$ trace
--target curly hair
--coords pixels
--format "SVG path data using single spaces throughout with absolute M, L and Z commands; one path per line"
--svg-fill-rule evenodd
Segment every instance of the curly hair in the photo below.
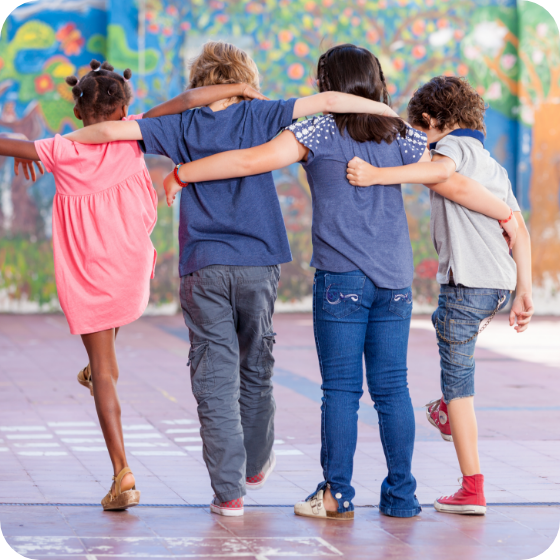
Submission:
M 107 62 L 101 63 L 95 59 L 90 62 L 91 71 L 80 79 L 75 76 L 66 77 L 66 83 L 72 87 L 72 92 L 76 106 L 81 111 L 82 115 L 93 116 L 104 118 L 110 116 L 119 106 L 131 104 L 132 98 L 132 91 L 128 82 L 132 74 L 130 69 L 126 69 L 122 76 L 114 71 L 114 67 Z
M 317 77 L 320 92 L 329 91 L 336 91 L 353 94 L 390 105 L 390 99 L 384 74 L 380 63 L 376 56 L 366 49 L 352 44 L 343 44 L 331 48 L 320 56 L 317 67 Z M 406 137 L 407 124 L 401 118 L 361 114 L 335 114 L 334 118 L 341 135 L 346 129 L 351 138 L 358 142 L 374 141 L 378 143 L 384 141 L 390 145 L 398 136 Z
M 189 89 L 212 85 L 222 84 L 247 83 L 259 91 L 259 75 L 257 65 L 246 52 L 231 44 L 220 41 L 209 41 L 203 45 L 201 53 L 190 61 Z M 243 98 L 233 98 L 233 102 L 239 101 Z
M 484 121 L 484 116 L 487 106 L 482 98 L 465 78 L 450 76 L 439 76 L 433 78 L 414 92 L 408 106 L 408 115 L 410 124 L 424 128 L 428 128 L 431 121 L 436 120 L 435 128 L 441 132 L 446 128 L 452 128 L 458 125 L 462 127 L 481 131 L 486 135 L 486 129 Z

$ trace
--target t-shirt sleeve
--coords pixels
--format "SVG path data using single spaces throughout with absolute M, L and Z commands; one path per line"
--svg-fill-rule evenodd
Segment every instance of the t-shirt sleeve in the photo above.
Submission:
M 404 165 L 408 165 L 414 163 L 416 163 L 420 160 L 426 149 L 427 143 L 427 138 L 426 134 L 415 129 L 413 127 L 407 126 L 407 132 L 405 137 L 398 136 L 397 140 L 400 150 Z
M 168 157 L 175 163 L 181 163 L 179 151 L 179 142 L 184 142 L 182 130 L 182 114 L 176 114 L 153 118 L 141 119 L 137 121 L 142 133 L 143 140 L 138 142 L 141 150 L 146 154 L 163 155 Z
M 460 142 L 455 137 L 447 136 L 437 142 L 436 148 L 431 150 L 431 155 L 438 154 L 448 157 L 453 160 L 456 166 L 456 171 L 459 172 L 464 164 L 464 153 Z
M 511 183 L 508 179 L 509 186 L 508 184 L 508 192 L 506 198 L 506 202 L 514 212 L 516 212 L 520 211 L 520 208 L 516 198 L 513 192 Z
M 264 133 L 266 137 L 266 142 L 275 137 L 282 129 L 290 125 L 294 122 L 293 116 L 294 106 L 297 99 L 292 97 L 292 99 L 275 101 L 255 100 L 248 102 L 251 110 L 262 127 L 264 127 Z
M 336 135 L 336 124 L 334 118 L 329 116 L 325 117 L 315 117 L 311 119 L 307 119 L 290 125 L 285 129 L 292 132 L 300 143 L 310 150 L 307 159 L 306 165 L 310 164 L 316 158 L 327 155 L 331 148 Z
M 61 139 L 60 135 L 56 135 L 55 137 L 35 141 L 35 147 L 40 158 L 47 172 L 52 173 L 56 165 L 56 161 L 60 157 Z

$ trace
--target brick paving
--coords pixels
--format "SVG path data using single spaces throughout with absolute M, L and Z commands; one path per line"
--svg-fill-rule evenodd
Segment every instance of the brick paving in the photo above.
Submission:
M 117 343 L 121 375 L 119 382 L 127 453 L 142 494 L 142 504 L 172 505 L 176 507 L 139 507 L 123 513 L 104 513 L 98 506 L 0 506 L 1 531 L 14 549 L 27 558 L 211 558 L 245 557 L 260 560 L 278 557 L 414 558 L 531 559 L 548 548 L 557 534 L 560 521 L 560 446 L 558 428 L 560 417 L 560 385 L 559 320 L 537 318 L 526 336 L 508 332 L 504 316 L 498 317 L 481 337 L 477 355 L 477 404 L 481 441 L 480 445 L 487 500 L 493 504 L 485 518 L 442 515 L 427 506 L 418 518 L 402 520 L 382 516 L 377 509 L 380 484 L 386 473 L 375 414 L 366 391 L 360 413 L 359 439 L 354 474 L 356 518 L 353 522 L 318 521 L 294 517 L 291 505 L 311 492 L 322 477 L 319 462 L 320 379 L 310 314 L 276 315 L 275 388 L 277 404 L 276 439 L 277 468 L 263 490 L 247 495 L 245 517 L 228 520 L 209 513 L 212 492 L 202 459 L 198 420 L 187 369 L 188 335 L 180 317 L 146 317 L 122 329 Z M 110 486 L 112 470 L 89 393 L 74 380 L 87 359 L 79 337 L 70 336 L 63 316 L 4 316 L 0 317 L 0 503 L 98 504 Z M 460 474 L 451 443 L 445 443 L 426 421 L 423 405 L 439 395 L 437 346 L 427 317 L 414 317 L 409 358 L 411 393 L 418 423 L 413 471 L 418 483 L 418 499 L 427 505 L 441 495 L 455 492 Z M 537 502 L 557 505 L 524 505 Z

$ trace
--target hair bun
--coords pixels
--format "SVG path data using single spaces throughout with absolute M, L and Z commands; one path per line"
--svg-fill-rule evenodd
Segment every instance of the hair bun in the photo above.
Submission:
M 98 61 L 94 59 L 90 62 L 90 66 L 93 71 L 94 71 L 98 70 L 101 66 L 101 63 Z
M 126 80 L 130 80 L 132 73 L 130 69 L 126 69 L 123 74 L 123 76 L 125 79 Z
M 101 69 L 109 71 L 114 71 L 114 67 L 109 63 L 106 61 L 101 64 Z
M 66 82 L 69 86 L 73 86 L 77 85 L 79 81 L 77 77 L 75 76 L 70 76 L 66 78 Z
M 109 86 L 107 92 L 109 96 L 112 96 L 118 93 L 119 89 L 119 87 L 116 82 L 112 82 Z
M 72 92 L 75 98 L 79 98 L 83 96 L 83 92 L 82 88 L 78 85 L 76 85 L 72 88 Z

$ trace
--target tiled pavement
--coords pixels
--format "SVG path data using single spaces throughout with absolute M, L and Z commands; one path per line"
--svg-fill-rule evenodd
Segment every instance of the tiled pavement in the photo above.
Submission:
M 277 368 L 274 378 L 277 404 L 276 435 L 277 468 L 264 489 L 248 496 L 245 518 L 227 519 L 210 514 L 208 508 L 184 506 L 209 503 L 212 494 L 202 457 L 196 410 L 185 365 L 188 352 L 187 333 L 180 317 L 148 317 L 122 329 L 117 343 L 121 373 L 119 385 L 129 460 L 142 493 L 142 504 L 167 504 L 179 507 L 139 507 L 124 513 L 105 513 L 93 506 L 0 506 L 0 525 L 9 544 L 28 558 L 209 558 L 245 557 L 260 560 L 279 557 L 414 558 L 492 559 L 503 558 L 529 559 L 544 551 L 554 541 L 560 522 L 560 506 L 522 505 L 535 502 L 560 503 L 560 445 L 558 431 L 560 416 L 560 349 L 560 320 L 537 319 L 524 336 L 509 332 L 504 318 L 499 316 L 481 337 L 477 357 L 477 403 L 481 441 L 481 456 L 489 502 L 502 505 L 492 506 L 484 519 L 438 514 L 428 506 L 417 519 L 401 520 L 382 516 L 375 507 L 358 507 L 354 522 L 313 521 L 294 517 L 290 505 L 308 494 L 322 477 L 318 461 L 320 381 L 310 315 L 277 315 L 275 319 Z M 74 378 L 87 359 L 79 338 L 70 336 L 63 316 L 5 316 L 0 316 L 0 503 L 98 503 L 110 485 L 111 468 L 89 393 Z M 459 472 L 453 449 L 427 423 L 422 405 L 439 395 L 437 347 L 427 317 L 414 318 L 409 359 L 411 393 L 418 420 L 414 465 L 420 503 L 428 504 L 441 495 L 456 491 Z M 354 474 L 357 507 L 378 504 L 380 483 L 386 473 L 375 413 L 366 394 L 360 414 L 360 434 Z

